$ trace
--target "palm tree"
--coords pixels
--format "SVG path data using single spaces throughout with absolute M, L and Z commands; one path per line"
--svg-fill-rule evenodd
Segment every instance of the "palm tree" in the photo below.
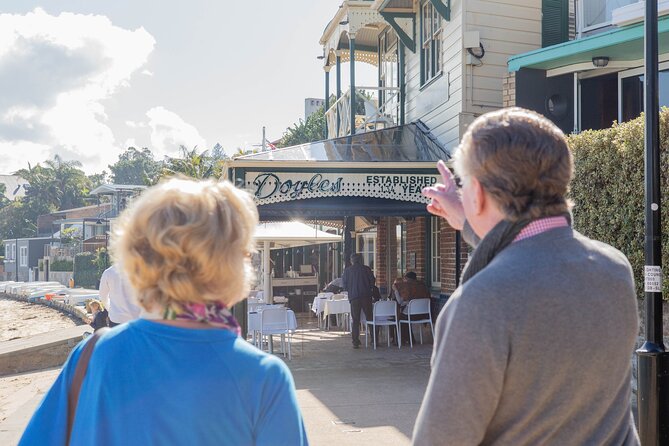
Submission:
M 197 146 L 190 151 L 184 146 L 180 146 L 181 157 L 166 157 L 165 162 L 165 166 L 163 169 L 163 176 L 171 176 L 179 174 L 198 179 L 203 179 L 213 177 L 219 178 L 222 173 L 222 165 L 221 161 L 210 156 L 207 150 L 198 154 Z

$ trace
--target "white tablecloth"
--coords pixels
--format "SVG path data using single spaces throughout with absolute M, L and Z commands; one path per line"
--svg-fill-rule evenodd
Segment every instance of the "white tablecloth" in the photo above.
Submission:
M 333 293 L 321 293 L 315 297 L 312 306 L 312 311 L 317 315 L 318 315 L 323 312 L 325 303 L 326 300 L 330 299 L 333 295 Z
M 260 314 L 262 310 L 257 311 L 248 313 L 248 327 L 247 329 L 249 333 L 255 331 L 260 331 L 261 325 L 260 327 L 261 321 Z M 297 322 L 295 314 L 292 310 L 288 310 L 288 321 L 290 330 L 297 330 Z
M 350 313 L 351 309 L 350 302 L 347 300 L 325 300 L 324 305 L 323 313 L 323 317 L 327 317 L 329 315 L 333 314 L 337 314 Z

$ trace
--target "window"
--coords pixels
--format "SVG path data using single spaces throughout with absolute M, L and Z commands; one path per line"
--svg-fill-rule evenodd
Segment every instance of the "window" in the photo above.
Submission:
M 421 85 L 423 85 L 441 73 L 441 17 L 430 1 L 426 1 L 421 8 Z
M 431 284 L 433 288 L 441 288 L 441 266 L 440 235 L 441 225 L 439 217 L 431 217 L 430 250 L 430 254 L 431 260 L 430 264 L 431 272 Z
M 404 223 L 399 223 L 395 225 L 396 247 L 397 251 L 396 256 L 397 263 L 396 268 L 396 277 L 402 277 L 407 271 L 407 267 L 406 256 L 407 252 L 406 245 L 407 241 L 406 224 Z
M 361 254 L 363 258 L 363 263 L 371 268 L 376 277 L 375 263 L 376 247 L 376 232 L 369 232 L 367 233 L 359 233 L 357 236 L 357 253 Z
M 13 262 L 17 261 L 16 260 L 16 244 L 10 244 L 12 245 L 8 245 L 7 253 L 8 260 L 10 260 Z
M 581 99 L 580 97 L 581 111 L 581 130 L 597 130 L 611 127 L 612 123 L 618 119 L 618 106 L 617 95 L 618 75 L 612 74 L 585 79 L 580 80 Z
M 638 72 L 643 72 L 643 68 L 630 70 L 629 74 L 621 73 L 621 90 L 621 117 L 622 123 L 638 117 L 644 109 L 644 75 Z M 664 107 L 669 106 L 669 72 L 665 63 L 660 66 L 665 69 L 659 72 L 659 106 Z
M 20 259 L 19 266 L 23 267 L 27 267 L 28 265 L 28 249 L 26 246 L 22 246 L 21 248 L 20 246 Z
M 613 10 L 636 2 L 639 0 L 587 0 L 579 2 L 581 10 L 581 31 L 602 27 L 611 24 L 612 18 Z

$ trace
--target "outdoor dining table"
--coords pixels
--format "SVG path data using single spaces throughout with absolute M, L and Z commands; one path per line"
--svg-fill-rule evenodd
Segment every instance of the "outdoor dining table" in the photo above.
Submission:
M 336 314 L 339 319 L 339 315 L 349 315 L 351 311 L 351 307 L 349 301 L 345 299 L 339 299 L 337 300 L 325 300 L 323 306 L 323 317 L 326 321 L 327 326 L 329 329 L 329 320 L 328 316 Z M 345 327 L 347 324 L 347 319 L 345 318 L 343 322 Z

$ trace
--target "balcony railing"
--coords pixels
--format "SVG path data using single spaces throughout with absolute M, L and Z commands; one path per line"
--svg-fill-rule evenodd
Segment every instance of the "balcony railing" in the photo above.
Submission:
M 356 91 L 356 109 L 360 112 L 355 115 L 355 124 L 356 133 L 360 133 L 394 126 L 399 123 L 400 89 L 396 87 L 358 87 Z M 328 130 L 328 139 L 350 135 L 351 130 L 350 98 L 351 92 L 349 88 L 325 113 Z

